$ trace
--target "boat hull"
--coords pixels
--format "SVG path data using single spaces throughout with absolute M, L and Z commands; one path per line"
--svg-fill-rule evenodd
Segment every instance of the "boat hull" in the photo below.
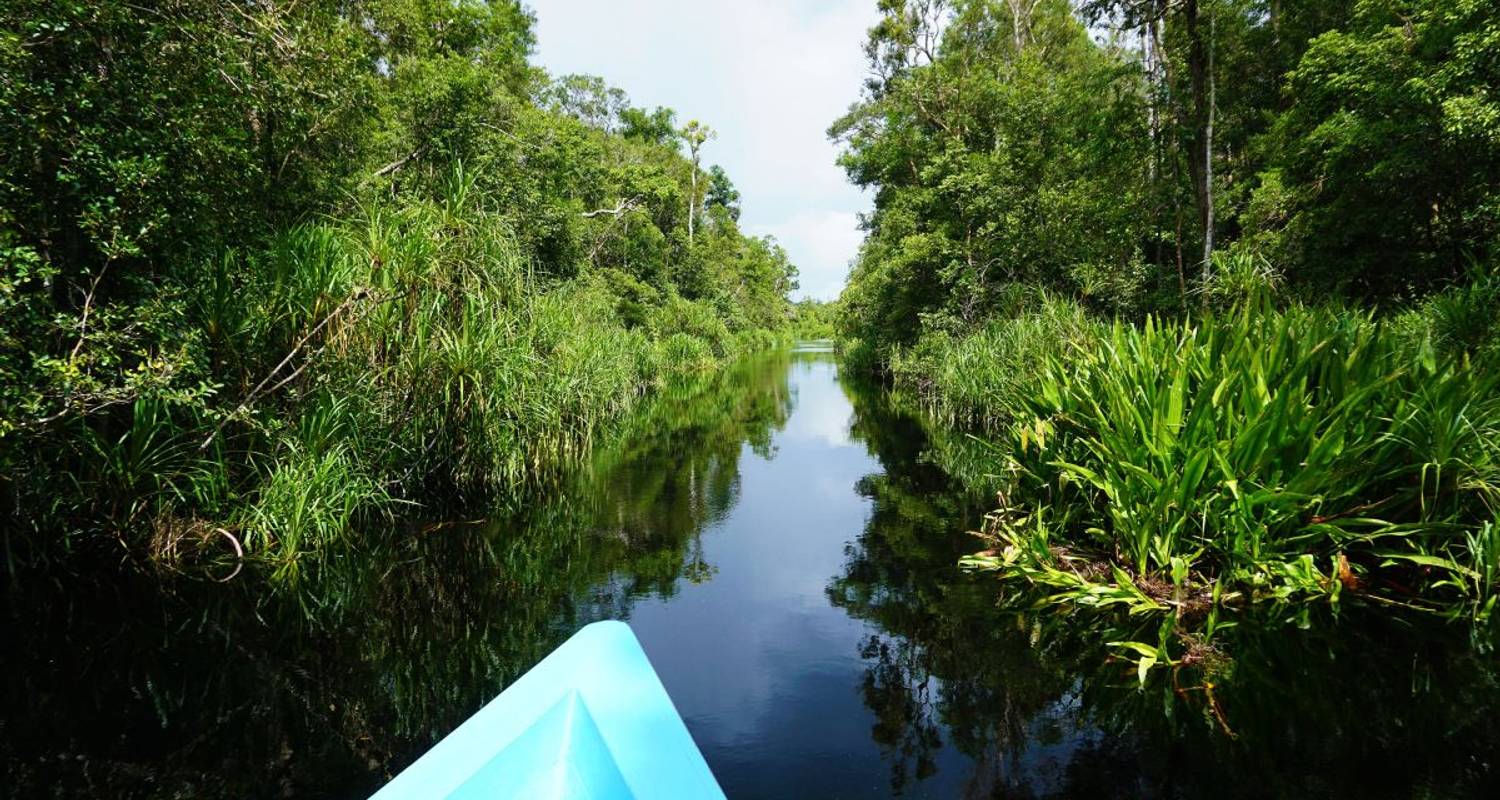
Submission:
M 374 795 L 372 800 L 512 798 L 571 800 L 723 800 L 722 792 L 631 629 L 623 622 L 607 621 L 586 626 Z

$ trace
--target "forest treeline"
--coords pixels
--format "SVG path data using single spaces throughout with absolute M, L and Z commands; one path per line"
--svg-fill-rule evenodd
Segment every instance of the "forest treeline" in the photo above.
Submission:
M 706 162 L 714 131 L 663 108 L 643 109 L 598 77 L 548 75 L 527 61 L 534 43 L 533 17 L 520 3 L 385 0 L 259 4 L 172 0 L 154 3 L 17 1 L 5 3 L 0 39 L 0 480 L 9 564 L 119 542 L 127 559 L 172 565 L 199 554 L 243 552 L 294 582 L 312 555 L 345 545 L 357 529 L 417 502 L 510 500 L 555 473 L 668 374 L 716 367 L 735 353 L 786 337 L 797 272 L 777 243 L 740 232 L 738 191 L 723 170 Z
M 872 74 L 860 102 L 830 130 L 845 146 L 842 162 L 852 180 L 876 191 L 869 232 L 844 299 L 846 330 L 884 353 L 929 331 L 960 331 L 1026 301 L 1036 287 L 1068 294 L 1097 311 L 1135 316 L 1197 307 L 1225 260 L 1256 259 L 1270 264 L 1295 296 L 1397 306 L 1464 280 L 1471 269 L 1491 263 L 1500 226 L 1500 102 L 1494 95 L 1500 30 L 1493 4 L 1472 0 L 1376 0 L 1294 3 L 1253 0 L 1090 0 L 1075 11 L 1065 0 L 914 0 L 882 3 L 885 14 L 866 44 Z
M 990 466 L 1002 503 L 983 523 L 991 548 L 968 560 L 1066 605 L 1129 609 L 1129 623 L 1106 634 L 1139 669 L 1206 662 L 1230 612 L 1258 603 L 1290 607 L 1299 623 L 1349 604 L 1488 623 L 1500 589 L 1500 277 L 1500 6 L 1480 0 L 1085 0 L 883 0 L 865 46 L 871 72 L 860 99 L 831 129 L 850 179 L 874 193 L 866 237 L 838 306 L 837 327 L 846 362 L 883 373 L 945 420 L 979 429 L 994 446 Z

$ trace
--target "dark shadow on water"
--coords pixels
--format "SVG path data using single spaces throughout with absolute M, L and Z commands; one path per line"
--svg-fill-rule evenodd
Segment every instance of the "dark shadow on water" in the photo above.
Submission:
M 878 388 L 840 375 L 826 347 L 814 346 L 747 360 L 728 373 L 671 385 L 607 440 L 563 484 L 503 515 L 468 514 L 365 531 L 355 551 L 320 566 L 298 591 L 274 590 L 252 570 L 228 584 L 148 574 L 107 559 L 15 575 L 3 585 L 0 780 L 11 797 L 363 797 L 407 764 L 579 627 L 599 618 L 630 618 L 730 797 L 1496 797 L 1495 759 L 1500 756 L 1500 668 L 1460 638 L 1347 616 L 1337 625 L 1265 633 L 1248 619 L 1229 635 L 1236 660 L 1213 675 L 1216 705 L 1204 702 L 1204 675 L 1184 673 L 1137 688 L 1132 666 L 1108 661 L 1097 621 L 1027 610 L 990 580 L 961 574 L 954 562 L 976 544 L 966 532 L 988 507 L 985 474 L 1000 462 L 983 444 L 909 414 Z
M 1472 651 L 1463 632 L 1430 619 L 1426 630 L 1346 612 L 1340 623 L 1303 631 L 1284 625 L 1262 627 L 1247 618 L 1226 637 L 1235 659 L 1213 675 L 1216 705 L 1204 702 L 1204 675 L 1187 670 L 1139 689 L 1132 664 L 1108 661 L 1104 638 L 1111 628 L 1082 614 L 1029 611 L 1030 597 L 1002 597 L 992 582 L 964 577 L 952 569 L 951 523 L 956 514 L 975 521 L 984 510 L 950 485 L 955 474 L 982 486 L 984 470 L 999 463 L 981 442 L 921 423 L 873 387 L 846 382 L 856 419 L 854 431 L 877 455 L 886 472 L 866 478 L 860 488 L 874 500 L 872 516 L 851 552 L 845 573 L 830 584 L 830 600 L 879 628 L 864 648 L 869 666 L 862 692 L 880 722 L 872 733 L 892 753 L 892 787 L 903 788 L 930 771 L 940 749 L 953 746 L 972 759 L 972 774 L 961 791 L 964 797 L 1497 797 L 1496 760 L 1500 752 L 1500 661 Z M 976 549 L 972 538 L 957 548 Z

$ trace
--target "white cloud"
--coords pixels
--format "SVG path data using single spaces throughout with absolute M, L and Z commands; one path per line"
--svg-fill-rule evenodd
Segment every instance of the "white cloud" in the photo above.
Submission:
M 746 225 L 747 230 L 754 235 L 772 235 L 787 249 L 800 269 L 800 296 L 826 300 L 835 298 L 844 285 L 849 265 L 863 238 L 856 213 L 843 211 L 804 211 L 781 223 Z
M 700 118 L 719 131 L 719 138 L 704 149 L 706 161 L 722 164 L 743 193 L 743 223 L 747 230 L 776 235 L 802 271 L 803 295 L 829 298 L 836 295 L 861 238 L 854 227 L 855 214 L 868 206 L 867 198 L 847 181 L 835 162 L 837 147 L 826 139 L 826 129 L 857 97 L 866 69 L 860 46 L 877 13 L 874 0 L 758 0 L 754 2 L 648 0 L 537 0 L 539 63 L 555 74 L 578 72 L 596 74 L 627 91 L 636 105 L 673 107 L 681 119 Z

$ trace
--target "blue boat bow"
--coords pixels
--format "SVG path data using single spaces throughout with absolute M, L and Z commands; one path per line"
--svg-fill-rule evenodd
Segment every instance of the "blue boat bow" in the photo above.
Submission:
M 722 792 L 631 629 L 624 622 L 608 621 L 587 625 L 375 794 L 371 800 L 518 798 L 550 800 L 724 800 Z

